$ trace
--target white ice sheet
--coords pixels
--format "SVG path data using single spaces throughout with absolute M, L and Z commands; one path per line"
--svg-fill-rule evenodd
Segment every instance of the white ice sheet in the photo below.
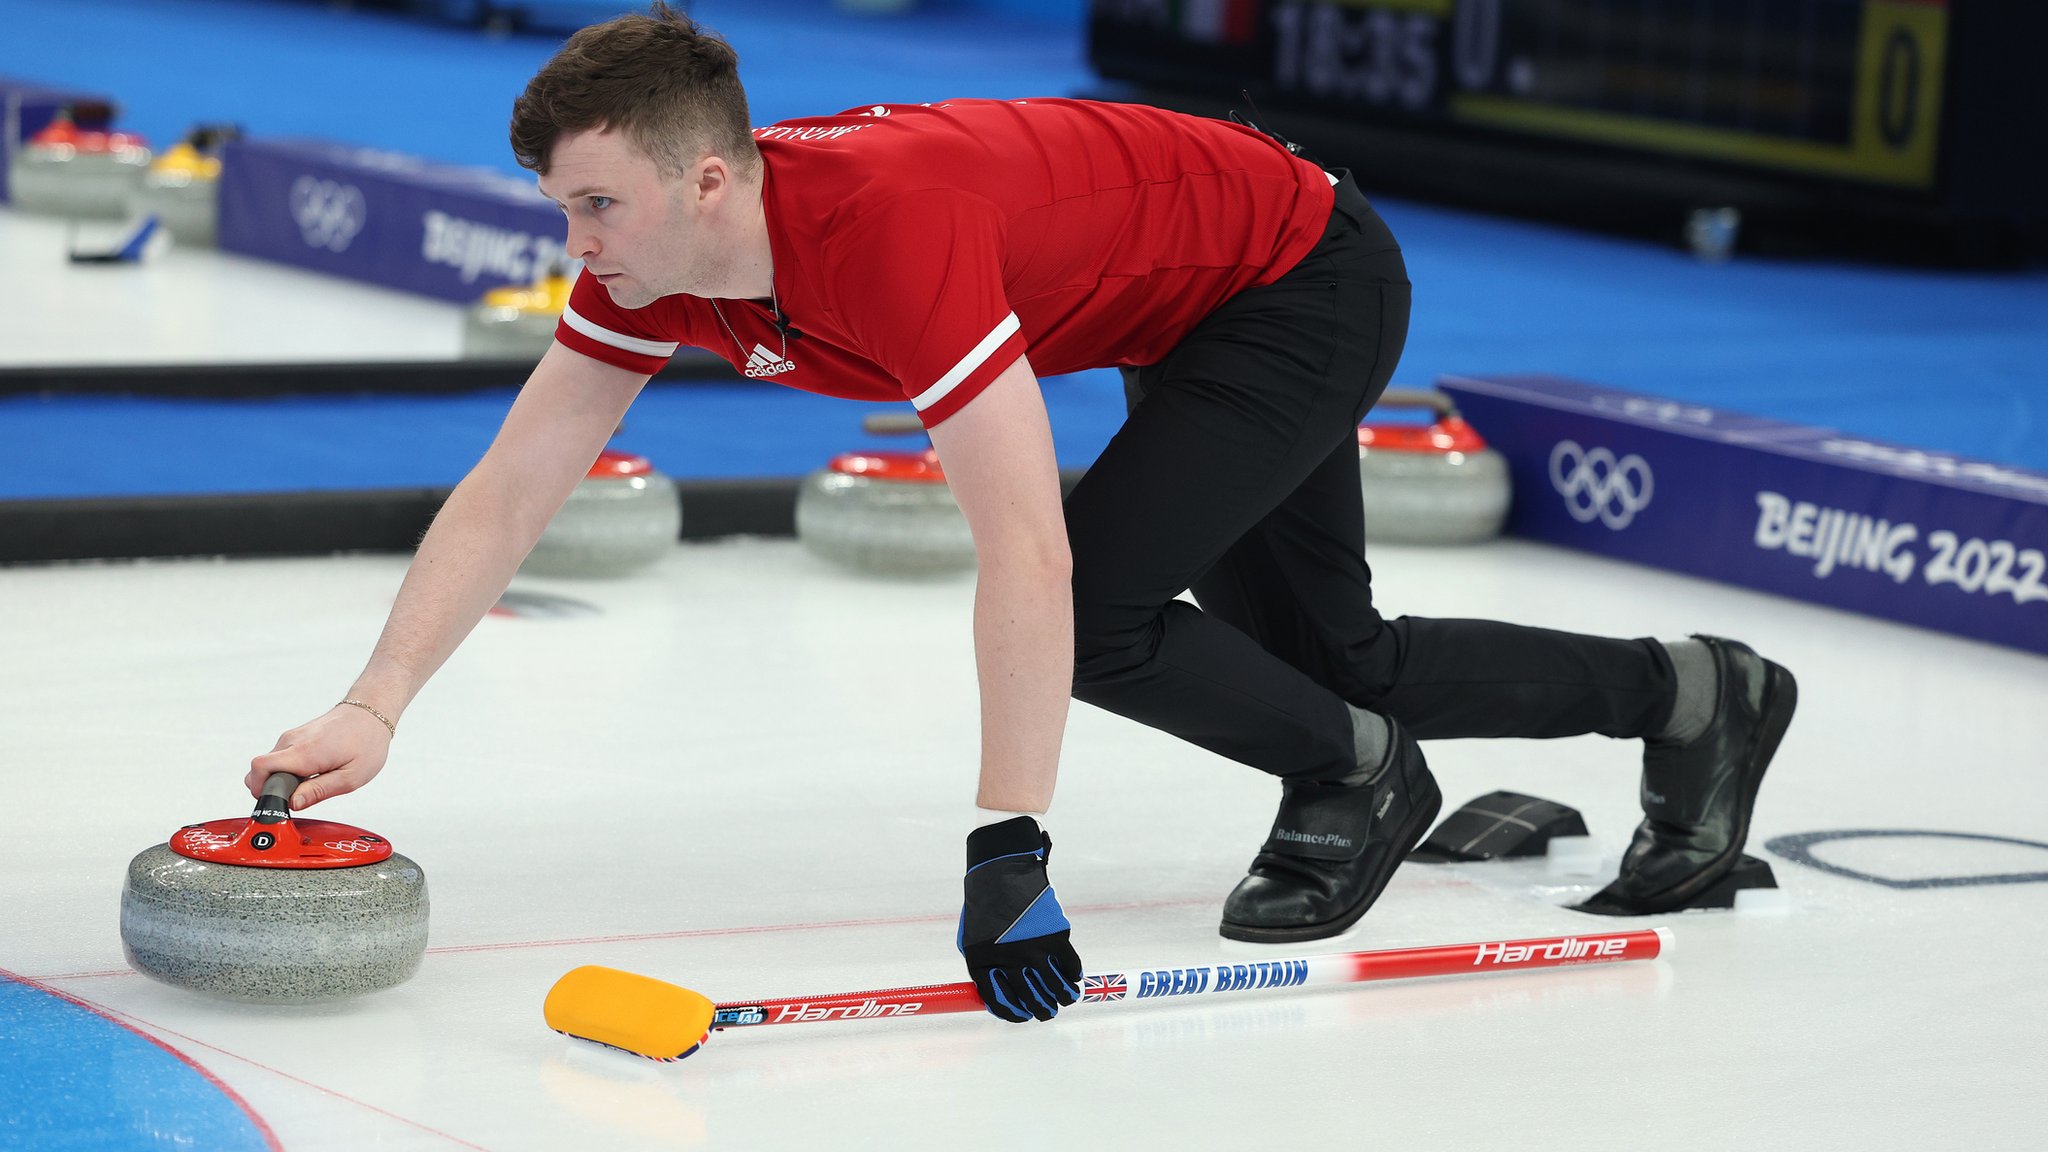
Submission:
M 189 1055 L 245 1097 L 289 1148 L 1252 1148 L 2019 1148 L 2033 1142 L 2043 1081 L 2048 883 L 1897 891 L 1772 859 L 1791 906 L 1783 915 L 1675 915 L 1676 956 L 1651 964 L 1268 995 L 1228 1006 L 1157 1004 L 1023 1028 L 970 1016 L 723 1033 L 691 1060 L 660 1067 L 564 1040 L 541 1026 L 540 998 L 562 971 L 590 961 L 646 972 L 725 1000 L 960 979 L 952 929 L 977 744 L 969 627 L 972 579 L 897 584 L 838 574 L 784 541 L 682 546 L 654 572 L 621 582 L 520 582 L 601 608 L 580 619 L 487 619 L 406 716 L 392 765 L 369 789 L 318 811 L 386 834 L 430 874 L 432 948 L 406 986 L 337 1006 L 278 1010 L 211 1003 L 125 971 L 115 917 L 125 859 L 182 823 L 244 812 L 242 768 L 283 730 L 332 704 L 366 657 L 403 570 L 403 557 L 82 565 L 0 571 L 0 808 L 9 831 L 0 964 L 101 1006 Z M 1712 631 L 1743 637 L 1799 675 L 1803 707 L 1762 792 L 1751 849 L 1784 832 L 1906 827 L 2048 840 L 2048 660 L 1522 543 L 1458 550 L 1374 549 L 1380 600 L 1390 611 L 1487 616 L 1630 636 Z M 1260 954 L 1215 936 L 1218 905 L 1262 840 L 1278 790 L 1268 778 L 1077 704 L 1054 811 L 1054 878 L 1092 966 L 1161 965 Z M 1340 950 L 1594 930 L 1608 925 L 1556 907 L 1572 883 L 1518 866 L 1406 867 Z M 1444 742 L 1427 747 L 1450 804 L 1506 787 L 1580 807 L 1603 851 L 1617 854 L 1636 818 L 1636 749 L 1594 737 L 1555 742 Z M 1895 877 L 2048 869 L 2048 853 L 1930 840 L 1824 845 L 1828 860 Z

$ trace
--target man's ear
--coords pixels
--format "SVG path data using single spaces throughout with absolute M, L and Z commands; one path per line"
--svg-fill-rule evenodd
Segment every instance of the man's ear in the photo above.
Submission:
M 733 185 L 732 174 L 729 167 L 723 159 L 714 154 L 706 154 L 692 169 L 691 184 L 696 199 L 702 207 L 710 207 L 723 198 Z

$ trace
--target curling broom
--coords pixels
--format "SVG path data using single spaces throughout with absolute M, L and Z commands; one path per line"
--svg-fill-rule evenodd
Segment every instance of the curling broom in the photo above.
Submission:
M 695 1053 L 716 1029 L 902 1017 L 985 1011 L 972 983 L 915 986 L 830 995 L 716 1003 L 696 992 L 664 981 L 601 966 L 582 966 L 557 980 L 543 1003 L 546 1025 L 561 1033 L 660 1061 L 674 1061 Z M 1518 971 L 1652 959 L 1669 955 L 1673 944 L 1670 928 L 1637 931 L 1430 946 L 1085 974 L 1076 1006 L 1091 1011 L 1154 999 L 1229 996 L 1266 989 L 1311 987 L 1411 978 Z

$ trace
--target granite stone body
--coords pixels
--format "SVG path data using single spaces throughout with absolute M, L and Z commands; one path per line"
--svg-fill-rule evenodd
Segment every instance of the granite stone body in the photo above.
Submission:
M 560 317 L 555 313 L 480 303 L 470 307 L 465 316 L 462 339 L 462 355 L 465 359 L 538 361 L 552 345 Z
M 799 493 L 795 516 L 798 538 L 810 552 L 832 562 L 872 572 L 903 575 L 925 575 L 971 570 L 976 566 L 976 553 L 968 524 L 946 484 L 884 480 L 823 469 L 809 475 Z
M 122 893 L 120 927 L 126 957 L 135 969 L 159 981 L 225 999 L 263 1003 L 294 1003 L 338 999 L 391 987 L 414 975 L 425 951 L 428 931 L 427 883 L 420 865 L 398 853 L 376 864 L 337 868 L 294 869 L 250 867 L 194 860 L 159 844 L 132 859 Z
M 1365 534 L 1369 541 L 1403 544 L 1458 544 L 1478 542 L 1500 534 L 1512 501 L 1509 473 L 1505 459 L 1495 451 L 1437 453 L 1360 448 L 1360 478 L 1365 510 Z
M 216 180 L 196 179 L 184 172 L 161 173 L 153 170 L 146 174 L 131 195 L 131 215 L 156 215 L 163 225 L 180 244 L 198 247 L 212 247 L 216 244 L 218 217 L 218 185 Z
M 151 152 L 141 148 L 94 152 L 65 148 L 28 147 L 15 155 L 9 173 L 9 191 L 15 209 L 67 217 L 120 219 L 127 214 L 132 196 L 140 186 L 151 160 Z
M 652 564 L 678 545 L 683 512 L 674 481 L 659 471 L 640 476 L 585 479 L 576 488 L 544 532 L 520 570 L 529 574 L 581 577 L 624 576 Z

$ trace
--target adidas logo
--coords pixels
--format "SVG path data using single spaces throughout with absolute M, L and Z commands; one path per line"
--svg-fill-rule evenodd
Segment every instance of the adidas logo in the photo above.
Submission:
M 751 378 L 763 378 L 776 376 L 795 369 L 796 365 L 791 361 L 780 356 L 760 344 L 756 344 L 744 370 L 744 375 Z

